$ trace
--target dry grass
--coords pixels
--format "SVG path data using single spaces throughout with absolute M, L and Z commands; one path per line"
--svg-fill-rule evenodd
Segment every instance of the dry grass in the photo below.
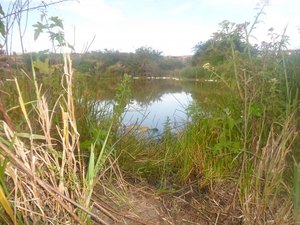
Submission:
M 115 160 L 110 162 L 112 174 L 117 180 L 118 188 L 102 186 L 102 196 L 92 199 L 92 194 L 99 177 L 99 172 L 105 173 L 103 166 L 110 153 L 107 149 L 107 141 L 110 134 L 111 126 L 100 150 L 95 149 L 95 144 L 91 145 L 88 165 L 84 165 L 79 146 L 79 134 L 77 129 L 72 89 L 72 63 L 69 55 L 64 55 L 64 74 L 62 78 L 62 88 L 66 91 L 57 101 L 54 107 L 50 109 L 33 72 L 33 79 L 35 86 L 36 99 L 29 103 L 24 101 L 18 81 L 14 80 L 17 89 L 19 104 L 19 109 L 24 119 L 24 124 L 21 131 L 17 130 L 0 103 L 0 110 L 3 120 L 0 127 L 0 222 L 7 224 L 87 224 L 92 220 L 99 224 L 108 224 L 97 215 L 115 224 L 217 224 L 252 224 L 292 224 L 292 204 L 289 187 L 284 182 L 282 178 L 286 165 L 286 158 L 297 135 L 295 124 L 295 115 L 291 112 L 282 124 L 274 123 L 268 127 L 264 127 L 264 117 L 254 131 L 253 136 L 249 135 L 250 127 L 250 107 L 256 98 L 259 91 L 254 88 L 252 95 L 248 96 L 250 88 L 250 79 L 244 78 L 244 86 L 238 86 L 241 99 L 244 104 L 243 138 L 244 150 L 235 160 L 242 158 L 242 171 L 240 178 L 224 181 L 224 186 L 211 182 L 212 186 L 201 194 L 202 190 L 193 191 L 200 187 L 193 187 L 169 198 L 155 196 L 155 192 L 146 192 L 141 189 L 134 187 L 127 188 L 122 177 L 122 173 Z M 111 206 L 114 202 L 124 200 L 124 204 L 115 209 Z M 269 137 L 262 141 L 262 132 L 269 128 Z M 111 197 L 105 204 L 102 199 L 104 195 Z M 54 124 L 54 116 L 59 117 L 59 121 Z M 204 158 L 208 164 L 214 162 Z M 120 116 L 115 116 L 117 122 Z
M 280 225 L 292 223 L 292 202 L 290 190 L 286 184 L 284 183 L 283 174 L 287 166 L 287 158 L 288 154 L 291 150 L 292 144 L 297 136 L 295 120 L 295 115 L 291 114 L 285 121 L 283 124 L 274 124 L 271 128 L 266 144 L 261 150 L 258 146 L 255 153 L 256 157 L 249 158 L 246 160 L 254 160 L 253 172 L 250 178 L 250 183 L 248 187 L 243 186 L 241 196 L 244 220 L 246 224 L 276 224 Z
M 26 123 L 25 132 L 21 132 L 11 129 L 5 121 L 1 121 L 0 146 L 0 153 L 2 166 L 5 159 L 8 159 L 8 163 L 5 168 L 5 174 L 2 178 L 1 184 L 5 186 L 4 191 L 0 188 L 0 203 L 3 207 L 1 219 L 3 223 L 10 224 L 16 224 L 20 223 L 29 224 L 45 224 L 86 224 L 92 219 L 100 224 L 106 224 L 103 220 L 91 212 L 91 207 L 90 196 L 97 177 L 94 173 L 88 179 L 85 172 L 85 167 L 80 157 L 79 139 L 79 135 L 77 131 L 75 113 L 72 90 L 72 63 L 69 55 L 64 55 L 65 66 L 62 80 L 62 84 L 66 94 L 57 100 L 54 108 L 50 110 L 47 103 L 47 99 L 41 94 L 41 89 L 37 84 L 34 71 L 33 74 L 35 84 L 36 100 L 31 104 L 25 104 L 17 80 L 14 80 L 18 91 L 19 107 Z M 61 113 L 59 124 L 54 124 L 53 119 L 54 113 Z M 57 130 L 55 135 L 60 138 L 53 138 L 53 130 Z

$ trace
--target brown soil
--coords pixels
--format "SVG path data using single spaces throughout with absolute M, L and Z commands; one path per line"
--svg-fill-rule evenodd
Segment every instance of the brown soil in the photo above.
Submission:
M 207 188 L 200 190 L 194 186 L 190 186 L 177 192 L 160 193 L 156 190 L 144 184 L 140 184 L 137 186 L 128 185 L 121 187 L 111 187 L 110 189 L 99 187 L 93 196 L 95 212 L 98 216 L 109 224 L 124 224 L 137 225 L 141 224 L 150 225 L 196 225 L 194 224 L 205 225 L 215 224 L 230 225 L 241 224 L 241 213 L 238 201 L 234 196 L 235 190 L 234 186 L 229 184 L 217 184 L 212 188 Z

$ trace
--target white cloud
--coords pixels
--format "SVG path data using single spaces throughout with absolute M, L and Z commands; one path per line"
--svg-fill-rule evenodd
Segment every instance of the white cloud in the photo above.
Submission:
M 51 11 L 51 15 L 58 16 L 63 20 L 69 42 L 73 42 L 73 34 L 74 25 L 76 28 L 76 51 L 81 52 L 85 44 L 90 42 L 96 34 L 96 38 L 92 45 L 90 50 L 114 49 L 122 51 L 133 51 L 137 48 L 143 46 L 148 46 L 162 51 L 166 55 L 172 55 L 191 54 L 191 49 L 198 41 L 205 41 L 209 39 L 212 33 L 218 30 L 218 23 L 224 19 L 228 19 L 235 22 L 253 21 L 255 3 L 251 0 L 195 0 L 181 1 L 182 4 L 173 4 L 174 8 L 170 8 L 166 16 L 166 11 L 154 10 L 155 6 L 147 8 L 149 14 L 153 13 L 153 17 L 146 16 L 139 14 L 135 14 L 134 10 L 130 10 L 131 14 L 128 17 L 128 7 L 133 3 L 126 3 L 110 5 L 108 0 L 81 0 L 80 4 L 74 1 L 55 6 L 55 12 Z M 266 8 L 266 14 L 261 18 L 264 23 L 259 24 L 253 34 L 259 39 L 259 43 L 266 38 L 267 30 L 272 26 L 276 28 L 277 33 L 281 33 L 285 25 L 289 23 L 287 34 L 291 37 L 291 47 L 300 47 L 300 35 L 297 30 L 297 25 L 300 25 L 298 13 L 295 6 L 295 0 L 289 0 L 291 5 L 286 4 L 283 0 L 272 0 L 272 5 Z M 28 32 L 28 42 L 34 48 L 31 50 L 39 50 L 51 47 L 46 36 L 41 37 L 35 44 L 33 41 L 33 33 Z
M 197 42 L 207 40 L 210 36 L 218 27 L 210 24 L 206 20 L 196 22 L 192 21 L 189 23 L 172 19 L 150 19 L 144 18 L 135 19 L 124 16 L 120 9 L 112 8 L 103 1 L 87 0 L 84 5 L 78 4 L 67 10 L 77 14 L 80 21 L 72 21 L 76 26 L 76 50 L 81 52 L 85 43 L 90 42 L 95 34 L 96 38 L 90 49 L 114 49 L 122 51 L 133 51 L 139 47 L 144 46 L 149 46 L 162 51 L 166 55 L 182 55 L 191 54 L 191 49 Z M 182 13 L 194 6 L 194 2 L 190 1 L 176 7 L 172 9 L 169 13 Z M 93 7 L 94 13 L 98 10 L 97 14 L 82 12 L 88 10 Z M 69 26 L 68 36 L 72 37 L 73 28 Z M 93 5 L 88 5 L 88 2 Z

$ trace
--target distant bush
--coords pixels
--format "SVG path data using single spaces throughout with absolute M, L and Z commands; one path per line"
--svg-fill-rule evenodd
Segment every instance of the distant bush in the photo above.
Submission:
M 209 78 L 210 76 L 210 74 L 205 70 L 202 67 L 198 66 L 189 66 L 184 68 L 179 72 L 179 76 L 185 78 L 198 79 L 205 78 Z
M 97 67 L 96 62 L 84 60 L 83 59 L 80 63 L 79 61 L 78 68 L 77 68 L 80 72 L 85 73 L 89 73 L 93 75 L 96 73 Z
M 96 74 L 102 76 L 118 76 L 127 73 L 133 76 L 164 76 L 177 75 L 179 70 L 185 67 L 188 64 L 184 62 L 179 58 L 171 58 L 162 56 L 160 51 L 153 49 L 149 47 L 139 47 L 135 53 L 127 53 L 111 50 L 98 51 L 94 51 L 89 53 L 81 54 L 73 54 L 73 64 L 75 69 L 83 73 L 88 73 L 92 75 Z

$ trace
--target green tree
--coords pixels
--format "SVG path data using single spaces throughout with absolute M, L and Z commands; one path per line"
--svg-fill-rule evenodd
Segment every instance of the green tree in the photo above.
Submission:
M 215 66 L 224 63 L 231 55 L 232 44 L 235 50 L 241 53 L 245 52 L 247 48 L 247 45 L 243 39 L 242 30 L 242 24 L 237 24 L 227 21 L 229 20 L 225 20 L 220 23 L 220 30 L 212 35 L 214 36 L 205 42 L 200 42 L 194 46 L 194 54 L 192 62 L 194 64 L 192 65 L 203 64 L 207 62 Z
M 155 75 L 159 72 L 158 65 L 160 59 L 162 59 L 162 52 L 157 50 L 155 50 L 150 47 L 141 47 L 137 49 L 136 48 L 133 67 L 134 74 L 138 75 L 147 76 L 151 76 Z

